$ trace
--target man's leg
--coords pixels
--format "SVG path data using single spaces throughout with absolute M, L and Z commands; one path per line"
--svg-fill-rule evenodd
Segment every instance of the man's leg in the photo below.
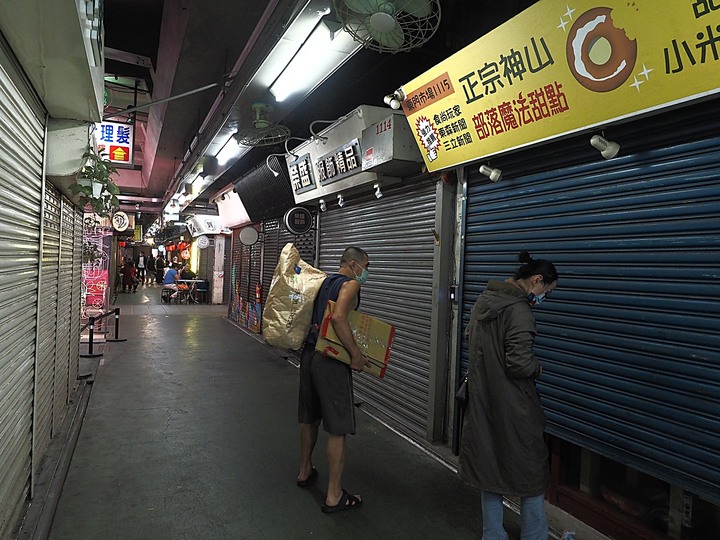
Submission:
M 308 479 L 312 473 L 312 456 L 318 437 L 319 420 L 311 424 L 300 423 L 300 441 L 301 459 L 300 470 L 297 479 L 299 481 L 303 481 Z
M 328 472 L 328 485 L 325 503 L 328 507 L 337 505 L 342 495 L 342 476 L 344 469 L 346 453 L 345 447 L 346 435 L 338 435 L 328 434 L 327 450 Z

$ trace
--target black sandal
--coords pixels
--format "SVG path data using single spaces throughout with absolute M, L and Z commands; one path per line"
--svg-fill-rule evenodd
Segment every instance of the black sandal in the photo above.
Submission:
M 323 504 L 321 508 L 323 513 L 333 513 L 358 507 L 362 504 L 362 500 L 358 497 L 354 495 L 350 495 L 347 491 L 343 489 L 342 494 L 337 504 L 333 506 Z
M 307 487 L 313 484 L 318 475 L 317 469 L 313 467 L 309 476 L 304 480 L 297 480 L 296 485 L 301 488 Z

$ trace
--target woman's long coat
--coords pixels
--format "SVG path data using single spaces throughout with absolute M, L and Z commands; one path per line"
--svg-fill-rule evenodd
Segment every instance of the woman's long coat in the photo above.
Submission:
M 505 495 L 534 496 L 542 494 L 549 484 L 548 451 L 544 440 L 545 418 L 534 382 L 540 373 L 540 365 L 533 352 L 533 344 L 536 333 L 535 321 L 525 292 L 509 282 L 490 281 L 487 288 L 474 304 L 469 327 L 469 366 L 468 379 L 469 397 L 462 435 L 459 473 L 463 479 L 483 490 Z

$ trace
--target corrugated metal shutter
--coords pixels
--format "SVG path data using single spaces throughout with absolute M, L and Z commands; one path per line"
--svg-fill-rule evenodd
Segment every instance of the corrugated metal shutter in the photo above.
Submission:
M 465 324 L 473 303 L 488 280 L 509 277 L 517 266 L 516 255 L 523 249 L 554 262 L 560 275 L 559 285 L 550 300 L 535 310 L 539 328 L 535 350 L 545 369 L 538 385 L 549 421 L 548 432 L 688 490 L 720 502 L 720 362 L 720 138 L 715 138 L 720 126 L 717 116 L 711 120 L 708 110 L 719 111 L 717 99 L 712 108 L 706 105 L 617 128 L 612 138 L 635 146 L 609 162 L 588 157 L 583 165 L 551 169 L 525 176 L 502 166 L 508 178 L 494 185 L 476 175 L 470 179 L 467 215 L 463 307 Z M 525 155 L 530 168 L 543 159 L 540 153 Z M 714 137 L 700 139 L 697 135 L 710 132 Z M 670 138 L 685 144 L 667 145 Z M 634 143 L 629 134 L 642 133 Z
M 239 322 L 242 308 L 242 276 L 245 267 L 243 257 L 244 247 L 239 238 L 240 229 L 236 229 L 232 231 L 231 264 L 231 270 L 230 275 L 226 274 L 226 283 L 229 283 L 230 289 L 228 316 L 231 321 Z M 231 278 L 228 281 L 227 277 Z
M 426 179 L 417 181 L 416 188 L 404 184 L 383 190 L 385 196 L 378 201 L 372 195 L 365 197 L 347 197 L 344 208 L 334 208 L 320 215 L 319 268 L 329 272 L 337 271 L 342 253 L 347 246 L 354 245 L 367 251 L 370 259 L 370 278 L 361 290 L 361 310 L 396 326 L 396 335 L 386 376 L 382 380 L 361 374 L 355 377 L 356 395 L 408 433 L 426 437 L 428 414 L 434 238 L 436 194 L 434 183 Z
M 53 430 L 53 434 L 59 431 L 66 409 L 68 401 L 69 383 L 70 343 L 73 277 L 74 207 L 64 195 L 61 199 L 60 263 L 59 270 L 58 293 L 57 340 L 54 385 Z
M 82 305 L 82 267 L 83 245 L 83 221 L 84 215 L 82 209 L 74 206 L 74 220 L 72 296 L 70 319 L 70 336 L 69 389 L 75 389 L 78 381 L 80 338 L 80 328 Z M 107 318 L 105 323 L 112 326 L 113 322 L 111 318 Z
M 302 259 L 309 264 L 315 265 L 316 253 L 316 239 L 317 215 L 313 213 L 313 228 L 308 232 L 300 236 L 296 236 L 286 230 L 284 226 L 280 226 L 279 233 L 278 250 L 281 250 L 288 242 L 292 242 L 298 250 Z
M 286 230 L 277 218 L 263 221 L 263 249 L 262 272 L 262 305 L 265 305 L 275 269 L 279 260 L 279 255 L 284 246 L 288 243 L 293 243 L 300 253 L 302 259 L 310 264 L 314 264 L 315 256 L 315 232 L 314 228 L 304 235 L 296 236 Z M 313 225 L 315 225 L 315 216 L 313 216 Z
M 224 246 L 223 286 L 223 303 L 227 303 L 231 305 L 230 299 L 233 286 L 232 275 L 233 277 L 233 251 L 235 243 L 234 235 L 231 237 L 225 237 Z
M 261 267 L 263 244 L 259 241 L 252 246 L 245 246 L 249 253 L 249 268 L 247 288 L 247 316 L 244 326 L 250 330 L 259 333 L 261 329 L 261 322 L 262 318 L 261 311 L 261 306 L 257 301 L 256 288 L 261 282 Z M 259 223 L 256 227 L 259 231 L 261 227 Z
M 207 295 L 206 294 L 209 303 L 212 297 L 215 253 L 215 248 L 216 244 L 214 236 L 208 236 L 209 244 L 207 248 L 199 250 L 199 260 L 198 275 L 200 279 L 206 279 L 209 284 Z
M 43 255 L 41 271 L 42 275 L 42 287 L 39 324 L 40 324 L 36 388 L 36 411 L 34 435 L 36 452 L 43 454 L 49 443 L 52 432 L 53 384 L 56 347 L 57 294 L 60 236 L 60 192 L 48 183 L 45 188 L 45 201 L 43 225 Z
M 284 246 L 279 245 L 279 237 L 281 225 L 278 219 L 270 219 L 263 222 L 263 252 L 262 275 L 262 305 L 265 305 L 274 271 L 279 259 L 279 250 Z
M 44 113 L 36 103 L 31 103 L 27 85 L 17 83 L 19 71 L 14 68 L 6 51 L 4 42 L 0 42 L 0 246 L 0 391 L 0 502 L 0 537 L 6 537 L 30 489 L 31 475 L 34 368 L 36 353 L 36 339 L 42 191 L 42 167 L 44 136 Z
M 263 224 L 264 233 L 263 237 L 264 241 L 263 264 L 263 305 L 264 305 L 272 279 L 275 268 L 279 260 L 279 255 L 281 251 L 287 243 L 293 243 L 298 250 L 302 259 L 309 264 L 315 264 L 315 250 L 316 222 L 317 216 L 313 214 L 313 228 L 308 232 L 302 235 L 296 236 L 286 230 L 279 220 L 266 220 Z

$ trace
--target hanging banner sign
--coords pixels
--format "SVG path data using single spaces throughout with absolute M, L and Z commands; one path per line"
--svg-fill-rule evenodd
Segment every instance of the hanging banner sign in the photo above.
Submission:
M 720 89 L 720 4 L 715 0 L 677 0 L 662 2 L 655 0 L 608 0 L 598 4 L 596 0 L 541 0 L 520 14 L 402 87 L 405 94 L 402 106 L 428 169 L 435 171 L 626 118 L 718 93 Z
M 94 134 L 99 153 L 114 163 L 118 164 L 133 165 L 134 130 L 134 126 L 130 124 L 114 122 L 103 122 L 95 124 Z

